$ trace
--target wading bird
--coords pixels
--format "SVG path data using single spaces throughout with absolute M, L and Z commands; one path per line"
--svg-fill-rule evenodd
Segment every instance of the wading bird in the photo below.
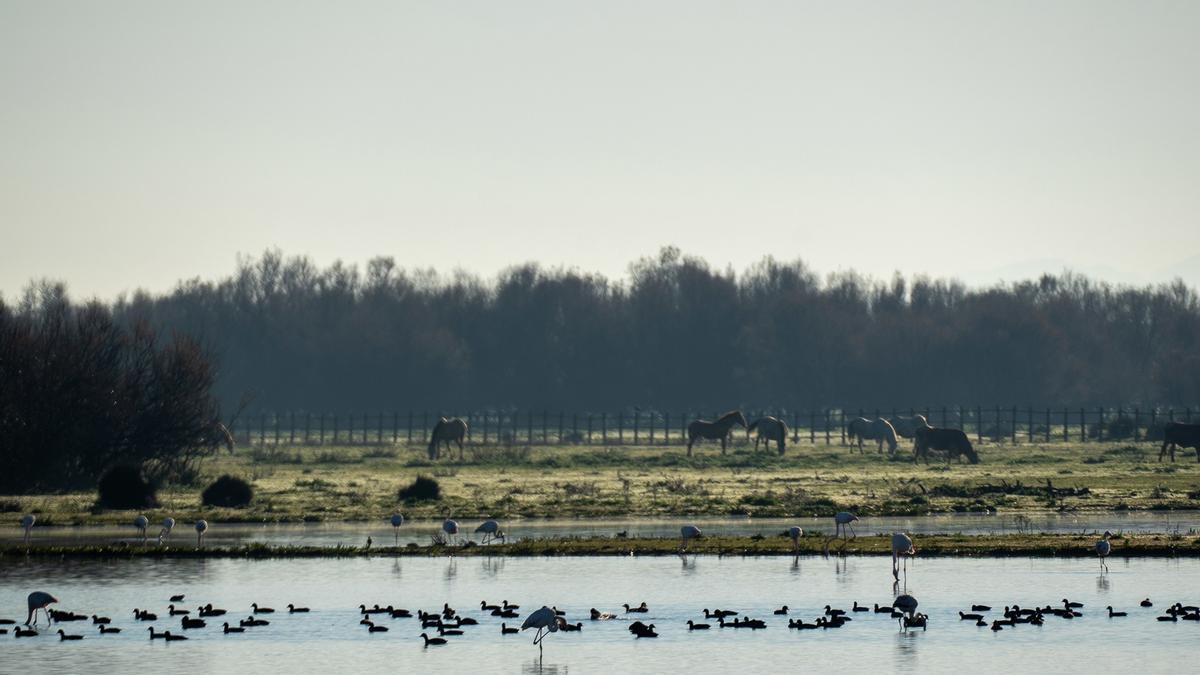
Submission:
M 559 631 L 559 626 L 558 617 L 550 607 L 544 606 L 539 609 L 531 613 L 522 623 L 521 630 L 533 628 L 537 631 L 533 642 L 539 647 L 539 655 L 542 651 L 542 641 L 546 635 Z
M 906 575 L 907 556 L 915 555 L 915 551 L 911 537 L 904 533 L 893 533 L 891 540 L 892 555 L 893 561 L 893 573 L 894 579 L 899 580 L 900 564 L 900 560 L 901 556 L 905 556 L 903 564 L 905 575 Z
M 459 530 L 459 526 L 457 522 L 452 519 L 447 518 L 442 524 L 441 528 L 443 541 L 444 544 L 451 544 L 453 540 L 453 536 L 458 534 Z
M 175 519 L 171 517 L 165 517 L 162 522 L 162 527 L 158 536 L 158 543 L 161 545 L 166 538 L 168 538 L 175 524 Z
M 36 516 L 33 514 L 27 514 L 20 519 L 20 524 L 24 531 L 24 543 L 28 544 L 30 540 L 31 531 L 36 521 Z
M 799 540 L 803 535 L 803 529 L 798 526 L 790 526 L 787 533 L 793 544 L 793 553 L 797 553 L 799 549 Z
M 37 610 L 42 610 L 46 612 L 48 625 L 51 621 L 48 605 L 58 602 L 57 598 L 45 592 L 40 591 L 36 591 L 29 594 L 27 598 L 28 612 L 27 619 L 24 625 L 36 625 Z
M 202 539 L 208 528 L 207 520 L 201 519 L 195 523 L 194 527 L 197 533 L 197 547 L 202 546 Z
M 856 538 L 856 534 L 852 526 L 852 522 L 860 520 L 856 515 L 850 512 L 843 511 L 835 514 L 835 539 L 840 534 L 844 539 L 848 530 L 851 536 Z
M 137 515 L 133 521 L 133 526 L 140 532 L 142 543 L 145 543 L 147 537 L 146 532 L 149 522 L 148 518 L 144 515 Z
M 1095 542 L 1095 549 L 1100 560 L 1101 568 L 1102 572 L 1108 571 L 1105 558 L 1111 553 L 1111 544 L 1108 539 L 1113 535 L 1108 531 L 1104 531 L 1102 539 Z
M 404 524 L 404 518 L 400 513 L 395 513 L 389 518 L 394 530 L 394 534 L 395 544 L 398 545 L 398 536 L 399 528 Z
M 475 533 L 479 533 L 483 534 L 481 543 L 487 544 L 497 539 L 504 540 L 505 536 L 496 520 L 489 519 L 480 525 L 475 529 Z
M 897 597 L 893 602 L 893 606 L 897 613 L 901 614 L 900 621 L 902 628 L 905 624 L 904 619 L 906 616 L 910 621 L 915 617 L 915 613 L 919 603 L 912 595 L 904 594 Z
M 702 532 L 697 526 L 690 524 L 686 525 L 683 525 L 680 530 L 681 536 L 681 551 L 687 551 L 688 543 L 691 539 L 697 539 L 702 537 Z

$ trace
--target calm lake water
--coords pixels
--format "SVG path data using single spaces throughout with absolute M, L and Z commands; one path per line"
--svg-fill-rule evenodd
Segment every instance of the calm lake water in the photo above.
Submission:
M 916 559 L 909 564 L 907 587 L 931 618 L 928 631 L 902 632 L 886 615 L 858 614 L 841 630 L 792 631 L 771 611 L 786 603 L 793 616 L 813 620 L 825 605 L 888 603 L 894 598 L 889 559 L 876 557 L 827 558 L 666 556 L 628 558 L 358 559 L 39 561 L 8 563 L 0 571 L 0 617 L 24 619 L 26 594 L 43 589 L 58 596 L 60 609 L 111 616 L 122 634 L 100 636 L 89 621 L 64 624 L 68 632 L 87 635 L 81 642 L 62 642 L 50 632 L 29 640 L 0 635 L 0 671 L 79 672 L 164 672 L 171 668 L 219 672 L 387 671 L 573 673 L 656 672 L 775 672 L 800 669 L 833 672 L 974 672 L 1072 670 L 1163 672 L 1191 671 L 1200 634 L 1200 622 L 1159 623 L 1154 618 L 1172 601 L 1194 604 L 1200 599 L 1200 560 L 1148 558 L 1110 560 L 1111 572 L 1101 577 L 1095 559 Z M 210 602 L 244 618 L 255 601 L 284 611 L 270 616 L 271 625 L 224 636 L 217 620 L 204 629 L 187 631 L 189 642 L 149 641 L 147 625 L 179 632 L 179 621 L 134 622 L 133 607 L 148 608 L 165 616 L 170 594 L 187 593 L 187 608 Z M 432 610 L 446 603 L 481 622 L 446 646 L 423 648 L 416 619 L 379 619 L 391 632 L 370 634 L 359 624 L 359 603 Z M 544 604 L 567 610 L 570 621 L 583 621 L 583 632 L 550 634 L 541 659 L 530 634 L 500 636 L 500 619 L 483 615 L 478 604 L 482 600 L 520 603 L 522 616 Z M 1044 627 L 1022 625 L 996 633 L 959 619 L 956 612 L 978 602 L 994 606 L 996 616 L 1005 604 L 1059 605 L 1064 597 L 1084 603 L 1082 619 L 1048 618 Z M 629 620 L 593 622 L 587 619 L 589 607 L 619 612 L 621 604 L 647 602 L 651 612 L 636 617 L 657 625 L 661 638 L 637 641 L 626 630 Z M 688 633 L 686 619 L 701 619 L 705 607 L 733 609 L 768 622 L 767 630 L 721 629 Z M 288 602 L 312 607 L 310 614 L 287 615 Z M 1105 605 L 1130 612 L 1127 618 L 1108 619 Z M 1157 604 L 1152 610 L 1137 605 L 1146 596 Z
M 1039 513 L 1025 516 L 964 514 L 905 517 L 870 517 L 854 524 L 859 534 L 883 532 L 993 534 L 1024 532 L 1096 532 L 1159 533 L 1200 531 L 1200 511 L 1174 511 L 1086 514 Z M 630 536 L 677 537 L 682 523 L 696 523 L 709 535 L 777 534 L 796 523 L 810 531 L 833 531 L 832 518 L 723 518 L 607 519 L 521 520 L 501 522 L 510 539 L 576 536 L 612 536 L 623 531 Z M 430 544 L 430 536 L 439 530 L 441 521 L 410 521 L 394 533 L 385 516 L 375 523 L 286 524 L 240 524 L 212 523 L 204 539 L 214 546 L 253 543 L 321 546 L 362 545 L 370 535 L 379 546 L 400 543 Z M 43 543 L 109 543 L 119 541 L 140 542 L 131 526 L 37 527 L 33 531 L 34 540 Z M 17 524 L 20 515 L 14 515 L 0 532 L 0 542 L 20 542 L 24 534 Z M 191 523 L 179 522 L 171 538 L 177 545 L 196 541 Z M 464 536 L 469 536 L 482 519 L 459 519 Z M 148 529 L 152 539 L 158 532 L 156 522 Z

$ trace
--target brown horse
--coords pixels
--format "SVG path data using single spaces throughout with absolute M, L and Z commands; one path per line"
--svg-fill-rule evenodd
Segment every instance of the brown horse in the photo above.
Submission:
M 771 416 L 765 416 L 756 420 L 747 427 L 747 436 L 754 431 L 758 432 L 755 438 L 755 450 L 757 450 L 761 440 L 768 447 L 771 441 L 775 441 L 780 455 L 784 455 L 788 431 L 786 423 L 779 419 Z
M 945 451 L 947 463 L 953 457 L 961 458 L 965 455 L 972 464 L 976 464 L 980 461 L 978 455 L 964 432 L 959 429 L 925 427 L 916 429 L 914 433 L 915 442 L 913 451 L 914 463 L 920 458 L 924 458 L 928 464 L 928 449 Z
M 724 414 L 715 422 L 697 419 L 691 422 L 687 427 L 688 437 L 687 455 L 691 457 L 693 445 L 697 439 L 707 439 L 711 440 L 720 439 L 723 454 L 726 448 L 731 427 L 735 424 L 740 424 L 743 428 L 747 427 L 747 422 L 741 411 L 735 410 Z
M 448 452 L 451 448 L 451 441 L 456 442 L 460 450 L 460 461 L 463 461 L 463 442 L 467 434 L 468 426 L 466 422 L 460 418 L 451 418 L 441 417 L 431 431 L 428 452 L 430 460 L 437 460 L 439 456 L 439 449 L 441 444 L 445 442 Z
M 1176 446 L 1182 449 L 1190 447 L 1197 448 L 1197 461 L 1200 462 L 1200 424 L 1190 424 L 1171 422 L 1164 427 L 1164 438 L 1159 457 L 1160 462 L 1169 449 L 1171 462 L 1175 462 L 1175 452 Z

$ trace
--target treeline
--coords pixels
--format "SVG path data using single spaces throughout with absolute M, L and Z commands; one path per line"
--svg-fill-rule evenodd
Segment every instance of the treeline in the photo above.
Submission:
M 741 273 L 715 270 L 704 261 L 668 248 L 630 265 L 628 278 L 617 281 L 593 274 L 529 264 L 511 268 L 489 282 L 461 272 L 450 276 L 399 268 L 391 258 L 374 258 L 363 269 L 340 263 L 322 269 L 305 257 L 286 257 L 275 251 L 241 262 L 233 276 L 216 281 L 189 280 L 167 295 L 140 294 L 116 302 L 112 311 L 127 326 L 140 322 L 200 338 L 220 356 L 221 372 L 216 391 L 230 408 L 248 391 L 255 395 L 254 409 L 335 411 L 411 409 L 458 410 L 497 408 L 718 410 L 737 406 L 786 407 L 1010 404 L 1033 405 L 1190 405 L 1200 401 L 1200 304 L 1195 291 L 1180 282 L 1154 287 L 1117 287 L 1070 273 L 983 289 L 970 289 L 955 280 L 898 277 L 881 283 L 850 272 L 820 278 L 803 263 L 766 259 Z
M 138 482 L 143 474 L 153 481 L 191 479 L 195 460 L 215 450 L 224 438 L 218 433 L 221 410 L 211 390 L 216 376 L 211 359 L 197 341 L 178 331 L 164 339 L 147 322 L 128 324 L 115 318 L 111 308 L 95 302 L 71 305 L 60 285 L 44 284 L 31 288 L 16 307 L 0 302 L 0 467 L 0 493 L 26 493 L 49 489 L 94 486 L 102 473 L 116 466 L 127 467 Z

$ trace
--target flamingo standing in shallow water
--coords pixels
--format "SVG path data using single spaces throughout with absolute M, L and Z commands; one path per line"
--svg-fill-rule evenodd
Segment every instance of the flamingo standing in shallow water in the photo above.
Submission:
M 443 535 L 444 543 L 448 544 L 452 543 L 452 536 L 458 534 L 459 528 L 458 523 L 452 519 L 447 518 L 443 523 L 441 528 Z
M 803 529 L 798 526 L 790 526 L 787 533 L 793 544 L 793 553 L 797 553 L 799 549 L 799 540 L 803 535 Z
M 856 538 L 856 534 L 853 529 L 852 522 L 860 520 L 856 515 L 850 512 L 843 511 L 835 514 L 835 538 L 838 536 L 839 532 L 844 539 L 848 530 L 852 537 Z
M 521 627 L 521 631 L 532 627 L 537 629 L 534 640 L 534 644 L 538 645 L 540 654 L 542 650 L 542 641 L 547 634 L 559 631 L 559 620 L 553 609 L 544 605 L 542 608 L 531 613 L 524 621 Z
M 702 532 L 697 526 L 690 524 L 681 527 L 681 551 L 686 551 L 688 546 L 688 542 L 693 539 L 697 539 L 702 537 Z
M 24 531 L 24 543 L 28 544 L 30 540 L 31 531 L 36 521 L 36 516 L 33 514 L 28 514 L 21 518 L 20 524 Z
M 1104 531 L 1102 539 L 1095 542 L 1095 549 L 1100 560 L 1101 567 L 1101 571 L 1104 572 L 1108 570 L 1106 563 L 1106 558 L 1111 552 L 1111 544 L 1108 539 L 1112 536 L 1111 531 Z
M 497 539 L 504 540 L 505 536 L 498 522 L 493 519 L 489 519 L 476 528 L 475 533 L 481 533 L 483 536 L 480 543 L 487 544 Z
M 171 517 L 165 517 L 162 522 L 162 528 L 158 536 L 158 542 L 161 546 L 165 538 L 168 538 L 175 524 L 175 519 Z
M 146 532 L 149 522 L 148 518 L 144 515 L 138 515 L 133 522 L 134 527 L 139 531 L 143 543 L 145 543 L 147 537 Z
M 399 528 L 403 525 L 404 517 L 398 513 L 394 513 L 389 520 L 394 529 L 395 544 L 398 546 L 398 536 Z
M 899 533 L 893 533 L 891 542 L 893 562 L 893 576 L 898 582 L 900 569 L 899 560 L 901 556 L 910 556 L 915 555 L 915 551 L 912 540 L 907 534 L 901 532 Z M 907 557 L 904 557 L 904 571 L 906 577 L 906 571 Z
M 195 523 L 194 527 L 197 533 L 197 547 L 202 546 L 202 539 L 208 528 L 208 522 L 204 519 L 200 519 Z
M 49 604 L 58 602 L 57 598 L 48 593 L 40 591 L 36 591 L 29 594 L 27 599 L 28 609 L 27 619 L 24 625 L 36 625 L 37 611 L 38 609 L 46 611 L 48 624 L 52 621 L 47 608 Z

